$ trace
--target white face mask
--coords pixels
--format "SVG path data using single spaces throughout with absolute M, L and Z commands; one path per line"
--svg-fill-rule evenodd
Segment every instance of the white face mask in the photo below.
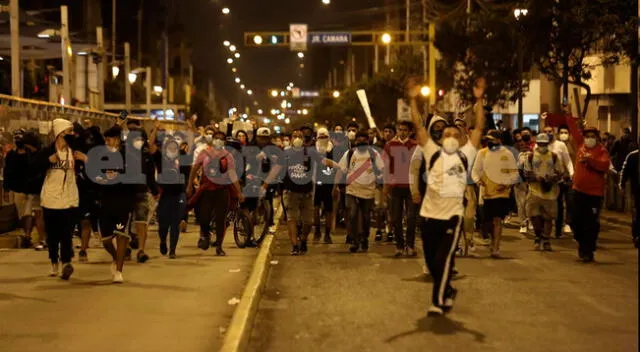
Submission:
M 596 138 L 592 138 L 592 137 L 590 138 L 585 138 L 584 143 L 587 148 L 593 148 L 596 146 L 597 142 Z
M 213 135 L 210 135 L 208 134 L 204 136 L 204 139 L 206 143 L 212 143 L 213 139 Z
M 442 142 L 442 146 L 444 151 L 448 154 L 452 154 L 459 150 L 459 142 L 456 138 L 450 137 L 446 137 Z
M 347 136 L 350 141 L 354 141 L 356 137 L 356 132 L 352 131 L 349 131 L 347 134 Z
M 178 151 L 168 151 L 167 150 L 166 155 L 169 159 L 173 159 L 177 157 L 178 155 Z
M 219 149 L 223 148 L 224 146 L 224 141 L 219 139 L 214 139 L 212 142 L 213 147 Z
M 569 140 L 569 134 L 567 133 L 560 133 L 558 139 L 559 137 L 559 140 L 564 142 L 565 141 Z
M 538 146 L 538 148 L 537 148 L 540 153 L 545 154 L 548 152 L 548 146 Z
M 119 148 L 118 150 L 118 147 L 115 147 L 109 146 L 106 148 L 110 151 L 109 152 L 113 153 L 118 152 Z
M 293 147 L 298 148 L 302 147 L 303 145 L 303 139 L 301 138 L 294 138 L 293 141 Z
M 321 152 L 325 152 L 327 149 L 329 142 L 329 140 L 327 139 L 318 139 L 316 142 L 316 148 Z
M 133 147 L 138 150 L 141 150 L 144 145 L 144 141 L 142 140 L 137 140 L 133 142 Z

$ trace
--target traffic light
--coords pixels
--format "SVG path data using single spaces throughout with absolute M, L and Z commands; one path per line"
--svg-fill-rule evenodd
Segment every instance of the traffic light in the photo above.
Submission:
M 444 98 L 445 94 L 446 96 L 446 91 L 443 89 L 439 89 L 437 93 L 438 98 L 440 99 Z
M 270 33 L 245 33 L 245 46 L 251 47 L 262 46 L 287 46 L 287 34 L 283 32 L 272 32 Z

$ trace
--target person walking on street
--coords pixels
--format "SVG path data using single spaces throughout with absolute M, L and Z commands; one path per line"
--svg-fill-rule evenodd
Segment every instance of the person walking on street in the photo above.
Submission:
M 565 207 L 568 214 L 570 214 L 570 202 L 568 200 L 571 182 L 574 172 L 573 162 L 572 161 L 566 144 L 555 136 L 553 127 L 547 126 L 542 130 L 550 137 L 549 150 L 557 155 L 564 167 L 565 175 L 560 181 L 559 186 L 559 192 L 557 202 L 558 213 L 555 223 L 555 237 L 560 238 L 563 233 L 570 233 L 569 221 L 565 215 Z M 565 219 L 567 220 L 565 224 Z
M 383 198 L 391 198 L 391 223 L 394 227 L 393 232 L 396 238 L 396 258 L 405 255 L 412 257 L 416 256 L 415 245 L 416 215 L 416 205 L 413 203 L 409 186 L 410 161 L 417 144 L 415 140 L 409 137 L 413 129 L 412 123 L 408 121 L 401 121 L 396 128 L 397 135 L 385 145 L 384 152 L 386 175 Z M 406 237 L 403 232 L 403 218 L 406 213 L 407 224 Z
M 634 245 L 637 249 L 640 245 L 639 241 L 640 231 L 638 227 L 640 224 L 640 192 L 639 188 L 640 184 L 640 180 L 638 176 L 639 170 L 638 171 L 639 155 L 638 148 L 628 154 L 621 169 L 619 188 L 623 191 L 628 181 L 630 181 L 631 191 L 634 197 L 634 216 L 632 220 L 632 236 Z
M 420 89 L 412 80 L 408 85 L 408 91 L 411 102 L 412 120 L 417 129 L 417 140 L 423 151 L 427 174 L 427 190 L 421 206 L 420 215 L 425 218 L 421 233 L 426 264 L 433 278 L 432 305 L 427 311 L 429 315 L 442 315 L 447 310 L 452 309 L 457 292 L 450 284 L 454 259 L 462 226 L 464 210 L 464 196 L 468 180 L 469 160 L 474 160 L 485 125 L 485 116 L 483 108 L 483 99 L 486 83 L 485 79 L 478 79 L 474 85 L 474 95 L 478 101 L 475 107 L 476 117 L 475 126 L 468 143 L 460 147 L 461 130 L 455 125 L 445 125 L 440 131 L 441 136 L 430 133 L 423 127 L 416 99 Z M 434 146 L 432 154 L 429 146 L 432 142 Z M 434 143 L 441 141 L 441 146 Z
M 511 207 L 511 202 L 510 195 L 512 186 L 518 182 L 519 178 L 516 161 L 512 152 L 501 144 L 500 133 L 496 130 L 490 130 L 486 137 L 488 141 L 487 146 L 479 151 L 473 166 L 472 173 L 472 177 L 474 182 L 482 186 L 484 203 L 484 214 L 483 218 L 491 234 L 491 256 L 495 258 L 499 257 L 500 243 L 502 235 L 503 220 L 509 214 Z
M 573 212 L 571 226 L 574 236 L 579 245 L 578 256 L 585 262 L 594 262 L 594 254 L 600 229 L 600 216 L 606 185 L 606 175 L 611 163 L 608 152 L 600 142 L 598 138 L 598 130 L 593 127 L 588 127 L 583 130 L 584 142 L 578 149 L 573 186 Z
M 76 179 L 76 160 L 87 162 L 87 156 L 82 153 L 71 148 L 74 143 L 73 125 L 70 121 L 63 119 L 55 119 L 52 123 L 55 140 L 52 146 L 43 150 L 37 164 L 39 169 L 46 170 L 46 174 L 41 193 L 41 202 L 43 209 L 46 230 L 48 235 L 47 240 L 51 269 L 50 276 L 57 276 L 59 272 L 59 260 L 63 265 L 61 277 L 64 280 L 69 280 L 74 271 L 71 261 L 73 256 L 72 240 L 73 228 L 76 223 L 76 213 L 79 203 L 79 194 Z
M 364 252 L 368 251 L 371 216 L 371 212 L 374 205 L 376 188 L 381 184 L 384 170 L 384 162 L 379 154 L 370 144 L 370 140 L 366 131 L 361 131 L 356 134 L 355 146 L 344 155 L 339 163 L 339 171 L 336 176 L 336 186 L 342 178 L 342 174 L 346 174 L 346 204 L 348 216 L 349 233 L 352 237 L 350 252 L 354 253 L 360 250 Z M 339 195 L 339 190 L 335 186 L 334 191 L 335 196 Z
M 541 133 L 536 136 L 536 148 L 525 156 L 524 169 L 524 174 L 529 183 L 529 192 L 527 198 L 526 212 L 533 225 L 536 238 L 534 242 L 536 249 L 548 251 L 552 251 L 550 236 L 552 231 L 553 221 L 557 215 L 557 199 L 559 191 L 558 183 L 564 176 L 564 167 L 556 154 L 549 150 L 549 137 L 546 133 Z
M 336 169 L 316 162 L 314 165 L 315 175 L 314 200 L 315 214 L 314 212 L 315 232 L 314 241 L 319 242 L 321 237 L 320 220 L 321 211 L 325 218 L 325 226 L 324 243 L 328 244 L 332 244 L 331 233 L 334 221 L 333 191 Z M 329 131 L 325 128 L 319 128 L 317 132 L 317 140 L 315 146 L 317 153 L 330 160 L 337 159 L 337 155 L 334 155 L 334 148 L 333 144 L 330 140 Z

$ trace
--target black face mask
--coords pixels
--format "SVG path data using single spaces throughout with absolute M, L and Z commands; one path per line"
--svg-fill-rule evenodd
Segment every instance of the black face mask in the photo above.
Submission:
M 439 142 L 441 139 L 443 134 L 443 130 L 431 130 L 430 133 L 431 137 L 434 142 Z
M 304 138 L 304 142 L 307 143 L 311 142 L 313 138 L 313 136 L 308 135 L 304 135 L 303 138 Z
M 521 137 L 524 142 L 530 142 L 531 138 L 531 136 L 527 134 L 523 135 L 521 136 L 523 137 Z
M 24 141 L 20 140 L 16 140 L 15 143 L 16 147 L 19 149 L 20 149 L 24 148 L 25 144 Z
M 490 150 L 494 151 L 500 147 L 500 144 L 495 143 L 493 142 L 489 142 L 488 144 L 487 142 L 487 146 Z
M 68 134 L 63 137 L 68 146 L 72 149 L 77 149 L 77 137 L 73 134 Z
M 365 142 L 356 142 L 355 145 L 357 148 L 361 150 L 366 149 L 367 146 L 368 148 L 369 143 Z

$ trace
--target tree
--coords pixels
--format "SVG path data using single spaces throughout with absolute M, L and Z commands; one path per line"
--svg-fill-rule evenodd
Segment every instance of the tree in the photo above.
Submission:
M 563 101 L 567 101 L 569 84 L 577 85 L 586 91 L 586 95 L 583 110 L 580 115 L 585 118 L 591 98 L 591 89 L 587 82 L 592 78 L 592 72 L 596 67 L 618 63 L 626 51 L 630 52 L 630 39 L 633 35 L 631 17 L 633 7 L 632 0 L 537 0 L 531 4 L 531 15 L 538 20 L 529 22 L 528 32 L 544 34 L 537 37 L 539 45 L 534 49 L 540 53 L 538 62 L 541 72 L 550 79 L 563 85 Z M 587 60 L 594 53 L 599 53 L 600 61 Z

